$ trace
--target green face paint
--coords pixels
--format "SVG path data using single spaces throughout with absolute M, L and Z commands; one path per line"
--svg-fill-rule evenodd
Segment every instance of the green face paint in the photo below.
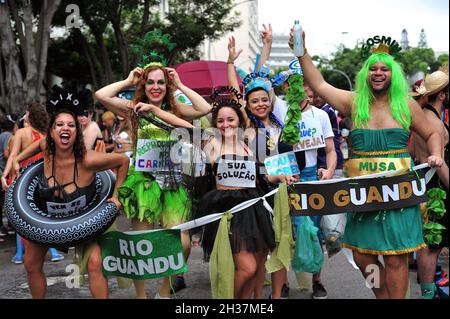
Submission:
M 157 83 L 159 85 L 164 85 L 166 84 L 164 80 L 158 80 Z M 152 80 L 148 80 L 147 79 L 146 84 L 150 85 L 154 85 L 154 81 Z

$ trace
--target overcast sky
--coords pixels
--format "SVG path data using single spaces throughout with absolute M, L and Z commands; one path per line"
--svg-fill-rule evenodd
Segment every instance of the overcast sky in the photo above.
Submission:
M 259 11 L 258 21 L 261 30 L 263 23 L 271 22 L 274 33 L 287 33 L 298 18 L 306 34 L 306 47 L 311 54 L 328 54 L 334 52 L 337 44 L 343 43 L 348 47 L 354 48 L 357 39 L 366 39 L 378 35 L 390 36 L 400 42 L 402 29 L 408 30 L 409 45 L 413 47 L 417 46 L 421 28 L 425 30 L 428 46 L 437 52 L 442 51 L 449 51 L 449 0 L 314 0 L 258 0 Z

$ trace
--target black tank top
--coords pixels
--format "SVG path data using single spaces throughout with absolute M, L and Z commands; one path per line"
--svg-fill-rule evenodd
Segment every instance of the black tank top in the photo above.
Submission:
M 74 166 L 73 179 L 71 182 L 64 184 L 60 184 L 55 177 L 55 161 L 53 157 L 52 170 L 52 175 L 46 179 L 45 173 L 43 172 L 40 179 L 41 183 L 39 190 L 39 195 L 41 206 L 47 210 L 51 215 L 52 213 L 59 214 L 63 211 L 66 213 L 70 211 L 76 211 L 85 207 L 89 203 L 90 203 L 96 194 L 95 179 L 86 187 L 79 187 L 76 182 L 76 178 L 78 175 L 77 164 L 76 160 Z M 76 188 L 74 192 L 68 194 L 65 190 L 66 186 L 74 184 Z M 54 186 L 49 186 L 49 180 L 53 178 L 54 180 Z

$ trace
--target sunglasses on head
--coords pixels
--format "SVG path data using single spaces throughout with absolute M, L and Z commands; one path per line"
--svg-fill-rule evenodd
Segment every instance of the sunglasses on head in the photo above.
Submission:
M 84 110 L 81 114 L 81 116 L 88 117 L 89 117 L 90 113 L 88 110 Z

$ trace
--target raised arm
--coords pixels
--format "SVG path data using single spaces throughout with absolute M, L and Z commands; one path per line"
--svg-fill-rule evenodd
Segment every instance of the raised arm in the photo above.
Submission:
M 8 160 L 9 162 L 9 158 L 13 158 L 17 156 L 21 150 L 22 148 L 22 140 L 26 131 L 26 129 L 19 129 L 14 135 L 12 138 L 13 138 L 11 146 L 9 155 Z
M 227 63 L 227 73 L 228 81 L 229 85 L 238 91 L 240 90 L 238 82 L 236 75 L 236 72 L 234 64 L 235 61 L 239 56 L 242 53 L 243 49 L 237 50 L 234 36 L 229 37 L 228 47 L 228 51 L 229 53 Z M 242 101 L 239 102 L 242 104 Z
M 273 40 L 272 33 L 272 28 L 270 22 L 267 28 L 263 23 L 263 26 L 264 30 L 261 33 L 261 37 L 263 45 L 259 61 L 258 60 L 257 70 L 255 71 L 259 72 L 261 68 L 268 60 L 269 59 L 272 46 L 272 38 Z
M 235 60 L 239 57 L 243 50 L 244 49 L 236 50 L 235 39 L 232 35 L 229 39 L 228 48 L 229 53 L 227 61 L 227 74 L 229 86 L 233 88 L 238 92 L 240 92 L 239 84 L 237 79 L 236 72 L 234 64 Z M 244 103 L 243 98 L 241 99 L 236 98 L 242 106 L 240 109 L 247 127 L 249 127 L 250 123 L 250 119 L 249 119 L 244 107 Z
M 112 202 L 117 205 L 116 206 L 120 208 L 121 205 L 117 197 L 117 189 L 122 185 L 126 178 L 128 172 L 129 164 L 129 158 L 123 154 L 113 153 L 102 153 L 88 150 L 86 155 L 85 164 L 86 168 L 94 172 L 102 171 L 109 169 L 116 169 L 116 181 L 114 189 L 113 196 L 107 201 Z
M 134 106 L 134 110 L 136 114 L 143 114 L 148 115 L 146 114 L 153 113 L 157 117 L 169 124 L 175 127 L 193 128 L 193 125 L 186 121 L 169 112 L 167 112 L 154 105 L 140 102 Z
M 8 176 L 13 177 L 16 175 L 15 172 L 11 172 L 12 167 L 13 169 L 13 164 L 22 147 L 22 138 L 24 133 L 24 129 L 19 129 L 12 138 L 13 138 L 10 153 L 7 161 L 5 165 L 1 179 L 2 181 L 2 187 L 5 191 L 8 187 L 7 181 L 8 177 Z
M 31 157 L 32 156 L 42 151 L 45 151 L 46 147 L 46 138 L 42 138 L 32 143 L 27 147 L 19 154 L 16 156 L 15 161 L 20 162 Z
M 126 117 L 126 113 L 130 106 L 130 101 L 117 97 L 118 93 L 137 84 L 144 72 L 142 68 L 137 67 L 131 71 L 127 79 L 117 82 L 110 84 L 95 92 L 95 98 L 103 105 L 109 110 L 123 117 Z
M 326 169 L 320 168 L 318 171 L 320 180 L 325 180 L 332 179 L 337 163 L 337 155 L 335 149 L 334 141 L 333 137 L 330 137 L 325 139 L 326 147 L 325 145 L 326 159 L 326 163 L 327 167 Z
M 2 186 L 5 191 L 8 188 L 7 181 L 8 176 L 15 177 L 18 173 L 19 167 L 18 163 L 38 153 L 45 148 L 45 137 L 32 143 L 19 154 L 18 153 L 20 150 L 23 131 L 17 131 L 16 135 L 14 139 L 10 156 L 9 156 L 1 177 Z
M 449 168 L 445 162 L 444 162 L 442 166 L 437 170 L 437 173 L 440 179 L 443 183 L 447 191 L 449 190 Z
M 6 161 L 10 155 L 11 149 L 14 139 L 14 135 L 12 135 L 5 144 L 4 147 L 3 156 Z
M 325 101 L 334 107 L 340 112 L 345 115 L 350 115 L 354 93 L 349 91 L 338 89 L 326 82 L 320 72 L 314 65 L 311 58 L 305 49 L 305 53 L 302 57 L 297 57 L 301 65 L 303 75 L 305 79 L 311 87 L 319 96 L 323 97 Z M 289 44 L 291 50 L 293 47 L 293 33 L 291 29 Z M 305 46 L 305 34 L 303 31 L 303 43 Z
M 175 99 L 175 104 L 178 112 L 184 119 L 191 120 L 199 118 L 211 112 L 212 108 L 210 104 L 201 96 L 199 94 L 182 83 L 176 70 L 172 68 L 166 68 L 170 77 L 177 88 L 183 92 L 193 104 L 192 106 L 180 102 Z
M 428 158 L 428 163 L 431 167 L 435 166 L 439 167 L 443 166 L 442 151 L 443 150 L 441 136 L 437 130 L 433 125 L 430 125 L 430 122 L 426 120 L 426 117 L 423 111 L 416 101 L 410 99 L 408 103 L 411 113 L 412 122 L 411 123 L 411 129 L 421 137 L 427 143 L 428 152 L 430 155 Z

